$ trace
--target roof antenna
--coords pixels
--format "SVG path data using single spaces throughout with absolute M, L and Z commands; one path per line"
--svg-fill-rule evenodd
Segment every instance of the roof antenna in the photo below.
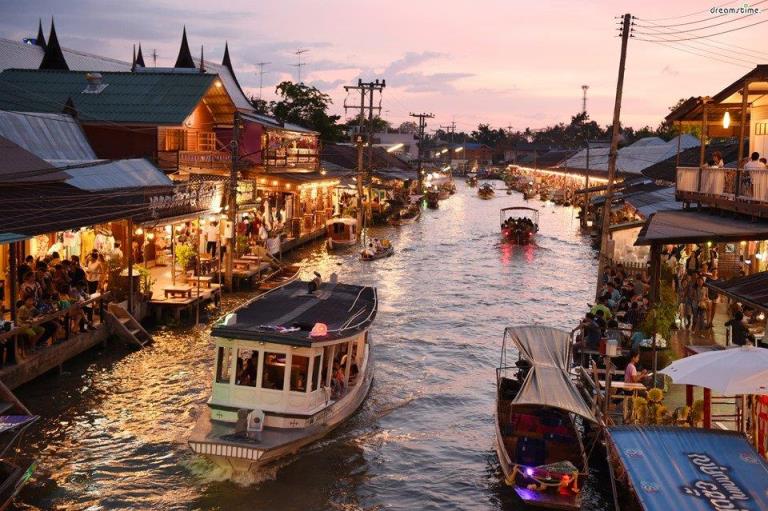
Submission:
M 204 62 L 204 56 L 203 45 L 201 45 L 200 67 L 200 73 L 204 73 L 206 72 Z

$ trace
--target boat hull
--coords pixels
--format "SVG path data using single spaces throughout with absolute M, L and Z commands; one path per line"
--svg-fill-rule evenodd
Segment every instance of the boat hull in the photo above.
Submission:
M 420 210 L 419 213 L 413 217 L 407 218 L 400 217 L 390 220 L 390 224 L 394 226 L 400 226 L 405 225 L 412 224 L 418 221 L 421 215 Z
M 241 474 L 258 473 L 273 463 L 290 455 L 296 454 L 302 448 L 324 437 L 351 417 L 363 403 L 369 392 L 373 381 L 374 367 L 372 354 L 369 349 L 364 376 L 358 385 L 353 386 L 349 393 L 317 414 L 312 425 L 304 428 L 293 430 L 281 430 L 266 428 L 262 435 L 266 442 L 243 440 L 222 439 L 222 435 L 234 434 L 234 425 L 212 421 L 209 406 L 205 407 L 188 441 L 188 445 L 196 453 L 205 457 L 223 470 L 231 472 L 235 479 Z M 284 435 L 284 441 L 276 440 L 276 435 Z M 274 444 L 269 446 L 264 443 Z
M 380 251 L 372 256 L 361 255 L 361 259 L 364 261 L 371 261 L 388 257 L 392 256 L 394 253 L 394 247 L 390 246 L 385 249 Z
M 347 247 L 353 246 L 357 244 L 357 240 L 345 240 L 341 241 L 328 238 L 326 243 L 328 248 L 332 250 L 335 249 L 341 249 Z
M 259 289 L 268 290 L 279 288 L 292 282 L 297 279 L 301 269 L 301 265 L 289 265 L 280 270 L 268 278 L 259 283 Z

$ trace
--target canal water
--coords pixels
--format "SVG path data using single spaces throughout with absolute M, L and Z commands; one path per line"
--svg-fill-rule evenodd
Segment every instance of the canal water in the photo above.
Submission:
M 355 250 L 328 253 L 320 242 L 293 255 L 305 263 L 307 275 L 316 270 L 327 279 L 335 271 L 344 282 L 377 286 L 381 304 L 372 332 L 376 370 L 373 390 L 358 413 L 330 436 L 277 467 L 263 481 L 233 483 L 187 449 L 186 438 L 209 394 L 213 353 L 207 328 L 157 329 L 154 346 L 135 353 L 115 345 L 66 365 L 67 373 L 43 378 L 19 390 L 19 396 L 43 421 L 22 440 L 23 455 L 37 458 L 39 466 L 32 482 L 20 493 L 18 509 L 203 509 L 285 511 L 332 510 L 520 510 L 509 489 L 501 484 L 493 443 L 494 382 L 504 326 L 536 322 L 571 329 L 583 312 L 593 290 L 596 268 L 595 254 L 579 231 L 575 210 L 501 194 L 490 200 L 479 200 L 475 191 L 458 182 L 458 193 L 440 204 L 440 210 L 426 210 L 416 225 L 372 229 L 374 236 L 390 238 L 397 250 L 393 258 L 361 263 Z M 541 209 L 540 230 L 535 246 L 518 247 L 499 243 L 499 208 L 525 204 Z M 587 487 L 587 509 L 606 509 L 606 499 Z M 244 294 L 224 298 L 224 311 L 248 298 Z

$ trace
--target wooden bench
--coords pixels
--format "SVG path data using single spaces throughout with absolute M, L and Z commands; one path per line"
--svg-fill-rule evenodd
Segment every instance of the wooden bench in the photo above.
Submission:
M 164 288 L 164 292 L 165 298 L 191 298 L 192 289 L 189 285 L 184 287 L 170 287 Z

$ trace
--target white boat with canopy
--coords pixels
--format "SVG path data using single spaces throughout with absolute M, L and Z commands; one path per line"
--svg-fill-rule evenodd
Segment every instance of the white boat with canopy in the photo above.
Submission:
M 373 378 L 373 367 L 368 330 L 378 312 L 376 288 L 342 284 L 335 282 L 320 283 L 319 278 L 310 282 L 296 281 L 266 293 L 245 304 L 213 326 L 212 333 L 216 346 L 212 394 L 189 439 L 191 449 L 236 474 L 240 472 L 257 472 L 262 466 L 289 454 L 322 437 L 349 417 L 365 399 Z
M 581 431 L 584 422 L 597 423 L 596 418 L 571 379 L 569 369 L 571 342 L 569 333 L 555 328 L 543 326 L 508 327 L 505 332 L 500 365 L 497 371 L 496 449 L 506 483 L 514 487 L 517 494 L 527 505 L 555 509 L 579 509 L 581 505 L 580 484 L 589 469 Z M 517 357 L 512 366 L 507 359 L 507 346 L 514 347 Z

